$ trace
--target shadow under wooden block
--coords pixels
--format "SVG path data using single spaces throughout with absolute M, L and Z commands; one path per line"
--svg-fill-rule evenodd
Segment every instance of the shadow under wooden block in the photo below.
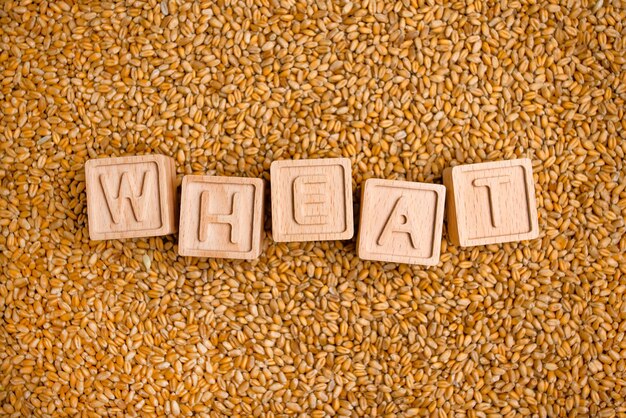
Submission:
M 350 160 L 346 158 L 331 158 L 329 159 L 295 160 L 274 161 L 271 166 L 272 233 L 274 241 L 279 242 L 333 240 L 341 240 L 350 239 L 354 232 Z
M 86 162 L 85 169 L 89 233 L 91 240 L 119 239 L 167 235 L 176 232 L 176 172 L 174 159 L 163 155 L 143 155 L 137 156 L 93 159 Z
M 452 243 L 463 246 L 473 246 L 534 239 L 539 236 L 538 220 L 531 160 L 527 159 L 512 160 L 462 165 L 445 169 L 443 176 L 448 195 L 448 230 Z
M 377 179 L 367 179 L 361 195 L 361 213 L 357 246 L 358 256 L 365 260 L 405 263 L 431 266 L 439 263 L 445 201 L 445 187 L 441 185 L 412 182 Z
M 241 259 L 253 259 L 258 257 L 262 251 L 264 180 L 256 178 L 226 177 L 220 176 L 184 176 L 182 185 L 180 225 L 178 252 L 183 256 Z

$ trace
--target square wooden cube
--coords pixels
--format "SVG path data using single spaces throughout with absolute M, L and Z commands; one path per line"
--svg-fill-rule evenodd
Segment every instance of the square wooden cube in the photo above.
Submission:
M 242 259 L 254 259 L 260 255 L 262 247 L 264 213 L 263 212 L 264 180 L 256 178 L 226 177 L 219 176 L 184 176 L 182 186 L 180 226 L 178 253 L 183 256 Z
M 332 158 L 328 159 L 294 160 L 273 161 L 271 167 L 272 230 L 274 241 L 279 242 L 333 240 L 350 239 L 354 233 L 350 160 L 345 158 Z
M 361 213 L 357 246 L 358 257 L 365 260 L 393 262 L 431 266 L 439 263 L 445 201 L 445 187 L 442 185 L 378 179 L 368 179 L 363 187 L 361 198 Z
M 174 159 L 163 155 L 143 155 L 137 156 L 95 159 L 86 162 L 85 167 L 89 236 L 93 240 L 118 239 L 166 235 L 176 232 L 176 171 Z
M 532 172 L 532 165 L 529 158 L 465 165 L 444 169 L 444 183 L 448 191 L 448 230 L 452 242 L 463 247 L 533 239 L 539 236 L 538 219 L 535 196 L 535 190 Z

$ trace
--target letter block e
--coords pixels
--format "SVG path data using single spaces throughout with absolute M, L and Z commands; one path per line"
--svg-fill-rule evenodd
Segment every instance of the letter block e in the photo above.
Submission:
M 272 233 L 274 241 L 279 242 L 333 240 L 351 239 L 354 232 L 350 160 L 346 158 L 330 158 L 328 159 L 294 160 L 274 161 L 271 166 Z
M 167 235 L 176 232 L 176 183 L 176 172 L 174 159 L 163 155 L 143 155 L 138 156 L 92 159 L 86 162 L 85 167 L 89 235 L 92 240 L 119 239 Z
M 531 160 L 527 159 L 512 160 L 462 165 L 445 169 L 443 175 L 444 183 L 447 188 L 448 198 L 448 232 L 453 243 L 464 247 L 534 239 L 539 236 L 538 220 Z
M 431 266 L 439 263 L 445 201 L 445 187 L 441 185 L 403 181 L 376 179 L 367 179 L 363 188 L 361 199 L 361 214 L 357 244 L 358 257 L 365 260 L 393 262 Z
M 178 251 L 181 256 L 188 256 L 239 259 L 253 259 L 258 257 L 262 251 L 264 180 L 256 178 L 229 177 L 219 176 L 194 176 L 190 175 L 183 178 L 181 199 L 183 203 L 181 209 Z

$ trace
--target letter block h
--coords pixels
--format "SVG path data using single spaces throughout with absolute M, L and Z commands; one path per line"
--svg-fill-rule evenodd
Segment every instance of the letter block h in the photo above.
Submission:
M 512 160 L 462 165 L 445 169 L 443 176 L 448 195 L 448 232 L 453 243 L 464 247 L 533 239 L 539 236 L 538 220 L 531 160 L 527 159 Z
M 89 235 L 92 240 L 119 239 L 167 235 L 176 232 L 176 172 L 174 159 L 163 155 L 144 155 L 138 156 L 93 159 L 86 162 L 85 167 Z
M 264 184 L 263 179 L 215 176 L 184 176 L 182 186 L 180 228 L 178 250 L 179 254 L 185 256 L 242 259 L 255 259 L 261 254 L 264 213 L 263 215 Z

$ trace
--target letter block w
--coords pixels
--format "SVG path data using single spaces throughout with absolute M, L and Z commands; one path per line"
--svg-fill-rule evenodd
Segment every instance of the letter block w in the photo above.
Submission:
M 175 217 L 175 199 L 176 195 L 175 176 L 175 164 L 172 158 L 161 155 L 146 155 L 141 156 L 95 159 L 89 160 L 85 165 L 89 234 L 91 240 L 118 239 L 166 235 L 176 232 Z

